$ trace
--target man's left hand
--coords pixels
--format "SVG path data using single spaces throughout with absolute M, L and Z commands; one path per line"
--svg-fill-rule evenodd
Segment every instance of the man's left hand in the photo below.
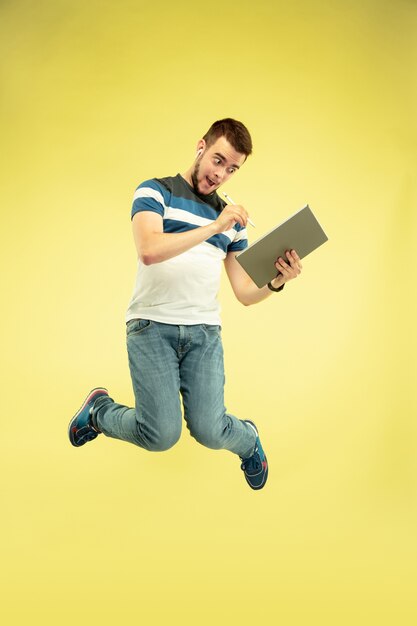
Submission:
M 302 266 L 300 258 L 295 250 L 286 251 L 286 261 L 283 257 L 279 257 L 275 263 L 275 266 L 279 273 L 277 277 L 271 281 L 272 286 L 276 288 L 297 277 L 302 272 Z

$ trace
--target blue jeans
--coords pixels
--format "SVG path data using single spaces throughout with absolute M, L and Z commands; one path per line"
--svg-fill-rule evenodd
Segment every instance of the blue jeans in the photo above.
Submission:
M 98 428 L 107 436 L 127 441 L 147 450 L 162 451 L 171 448 L 180 438 L 182 425 L 181 394 L 186 424 L 192 436 L 204 446 L 214 449 L 227 449 L 245 459 L 253 454 L 256 436 L 251 426 L 226 412 L 224 404 L 224 374 L 223 351 L 220 326 L 201 324 L 188 326 L 166 324 L 143 319 L 135 319 L 128 322 L 126 327 L 129 364 L 135 397 L 135 409 L 118 404 L 108 397 L 100 397 L 94 405 L 93 419 Z

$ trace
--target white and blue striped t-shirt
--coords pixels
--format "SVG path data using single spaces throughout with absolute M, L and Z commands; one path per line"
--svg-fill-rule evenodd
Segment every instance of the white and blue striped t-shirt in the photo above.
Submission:
M 236 223 L 233 228 L 223 233 L 215 235 L 185 252 L 165 261 L 150 265 L 145 265 L 138 259 L 137 276 L 133 295 L 126 314 L 126 321 L 137 318 L 148 319 L 165 323 L 189 325 L 202 323 L 209 324 L 220 324 L 220 309 L 217 297 L 220 283 L 221 265 L 228 252 L 244 250 L 248 245 L 246 229 Z M 150 211 L 158 213 L 163 219 L 163 232 L 168 233 L 178 233 L 209 224 L 215 220 L 226 203 L 215 193 L 209 196 L 204 196 L 197 193 L 179 173 L 176 177 L 148 180 L 139 185 L 134 195 L 131 217 L 141 211 Z

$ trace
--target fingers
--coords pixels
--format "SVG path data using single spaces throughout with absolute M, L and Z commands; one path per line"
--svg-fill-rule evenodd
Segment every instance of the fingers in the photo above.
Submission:
M 298 255 L 295 250 L 286 251 L 287 262 L 282 256 L 278 258 L 275 264 L 276 269 L 283 275 L 286 280 L 290 280 L 297 277 L 301 273 L 302 267 L 301 261 Z
M 223 213 L 227 213 L 230 218 L 233 218 L 235 223 L 238 222 L 242 227 L 246 227 L 247 223 L 248 215 L 247 211 L 240 205 L 227 205 L 223 211 Z
M 297 263 L 301 270 L 302 268 L 301 260 L 300 258 L 295 250 L 290 250 L 292 251 L 286 251 L 287 258 L 291 261 L 289 262 L 293 261 Z
M 237 206 L 235 205 L 236 214 L 238 218 L 237 220 L 242 227 L 246 227 L 247 224 L 248 214 L 245 209 L 241 206 Z

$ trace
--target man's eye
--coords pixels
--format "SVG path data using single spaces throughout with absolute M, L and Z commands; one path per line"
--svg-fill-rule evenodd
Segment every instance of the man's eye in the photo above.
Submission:
M 215 158 L 214 161 L 216 164 L 220 164 L 221 161 L 219 160 L 221 159 Z
M 233 174 L 236 170 L 234 168 L 230 168 L 229 171 L 230 174 Z

